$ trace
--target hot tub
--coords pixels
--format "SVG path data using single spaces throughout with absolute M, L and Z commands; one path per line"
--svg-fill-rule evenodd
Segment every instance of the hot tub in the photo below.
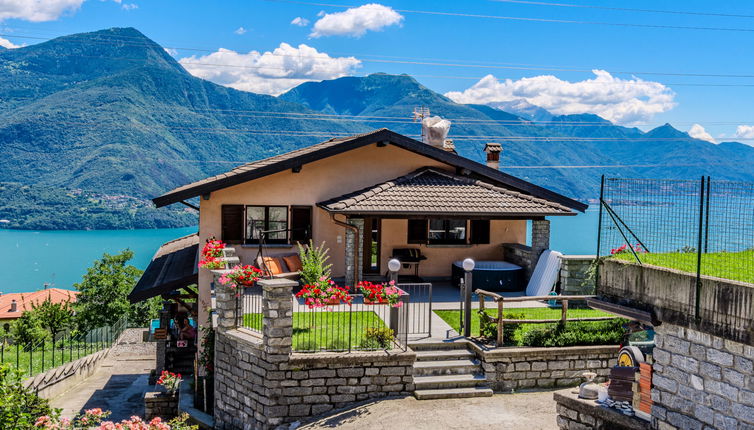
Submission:
M 474 290 L 481 289 L 495 292 L 520 291 L 525 288 L 524 281 L 524 271 L 522 267 L 505 261 L 476 261 L 475 267 L 472 273 L 472 286 Z M 464 275 L 462 261 L 455 261 L 452 266 L 452 276 L 454 285 L 460 285 L 460 280 Z

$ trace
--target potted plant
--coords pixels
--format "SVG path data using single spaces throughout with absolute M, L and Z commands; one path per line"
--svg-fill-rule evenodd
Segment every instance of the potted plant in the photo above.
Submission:
M 208 238 L 201 252 L 201 258 L 198 264 L 198 268 L 205 268 L 211 270 L 216 270 L 224 268 L 225 264 L 222 259 L 223 255 L 223 251 L 226 246 L 223 242 L 214 238 Z
M 262 274 L 261 270 L 250 265 L 235 265 L 229 272 L 224 274 L 219 278 L 219 282 L 222 284 L 230 287 L 236 289 L 253 286 L 255 282 L 259 279 Z
M 362 281 L 357 284 L 357 287 L 364 296 L 364 304 L 371 305 L 378 305 L 383 304 L 398 308 L 402 306 L 403 302 L 400 300 L 400 296 L 406 293 L 395 286 L 395 281 L 391 281 L 386 284 L 375 284 L 368 281 Z
M 176 394 L 179 388 L 182 378 L 180 373 L 175 373 L 163 370 L 160 377 L 157 382 L 157 384 L 163 386 L 165 389 L 167 394 L 172 396 Z
M 347 289 L 336 286 L 334 282 L 323 275 L 319 280 L 310 285 L 310 284 L 305 285 L 296 295 L 297 298 L 303 298 L 305 303 L 310 309 L 315 308 L 319 308 L 334 305 L 346 304 L 351 305 L 352 299 Z

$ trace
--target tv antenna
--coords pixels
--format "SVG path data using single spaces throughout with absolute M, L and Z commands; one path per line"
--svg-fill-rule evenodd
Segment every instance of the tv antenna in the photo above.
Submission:
M 413 111 L 413 122 L 418 122 L 421 124 L 424 118 L 430 117 L 430 111 L 429 107 L 420 106 L 422 107 L 415 107 Z M 426 142 L 425 141 L 424 127 L 422 127 L 421 138 L 422 136 L 422 142 Z

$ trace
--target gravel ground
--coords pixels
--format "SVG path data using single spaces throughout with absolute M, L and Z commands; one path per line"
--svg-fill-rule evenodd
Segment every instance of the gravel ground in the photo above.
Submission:
M 429 400 L 419 401 L 412 397 L 383 400 L 348 409 L 299 427 L 299 429 L 325 429 L 336 428 L 345 430 L 350 429 L 377 429 L 394 430 L 398 428 L 421 429 L 499 429 L 524 429 L 528 430 L 557 429 L 555 405 L 552 390 L 508 394 L 498 394 L 491 397 L 481 398 Z

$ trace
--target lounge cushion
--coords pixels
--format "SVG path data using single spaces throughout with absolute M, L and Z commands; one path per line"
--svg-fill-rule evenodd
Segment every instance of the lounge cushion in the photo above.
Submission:
M 283 256 L 282 258 L 287 266 L 289 272 L 298 272 L 302 270 L 302 263 L 300 258 L 298 254 L 294 254 L 289 256 Z
M 277 275 L 285 272 L 282 265 L 280 259 L 273 257 L 264 257 L 263 260 L 265 266 L 271 275 Z

